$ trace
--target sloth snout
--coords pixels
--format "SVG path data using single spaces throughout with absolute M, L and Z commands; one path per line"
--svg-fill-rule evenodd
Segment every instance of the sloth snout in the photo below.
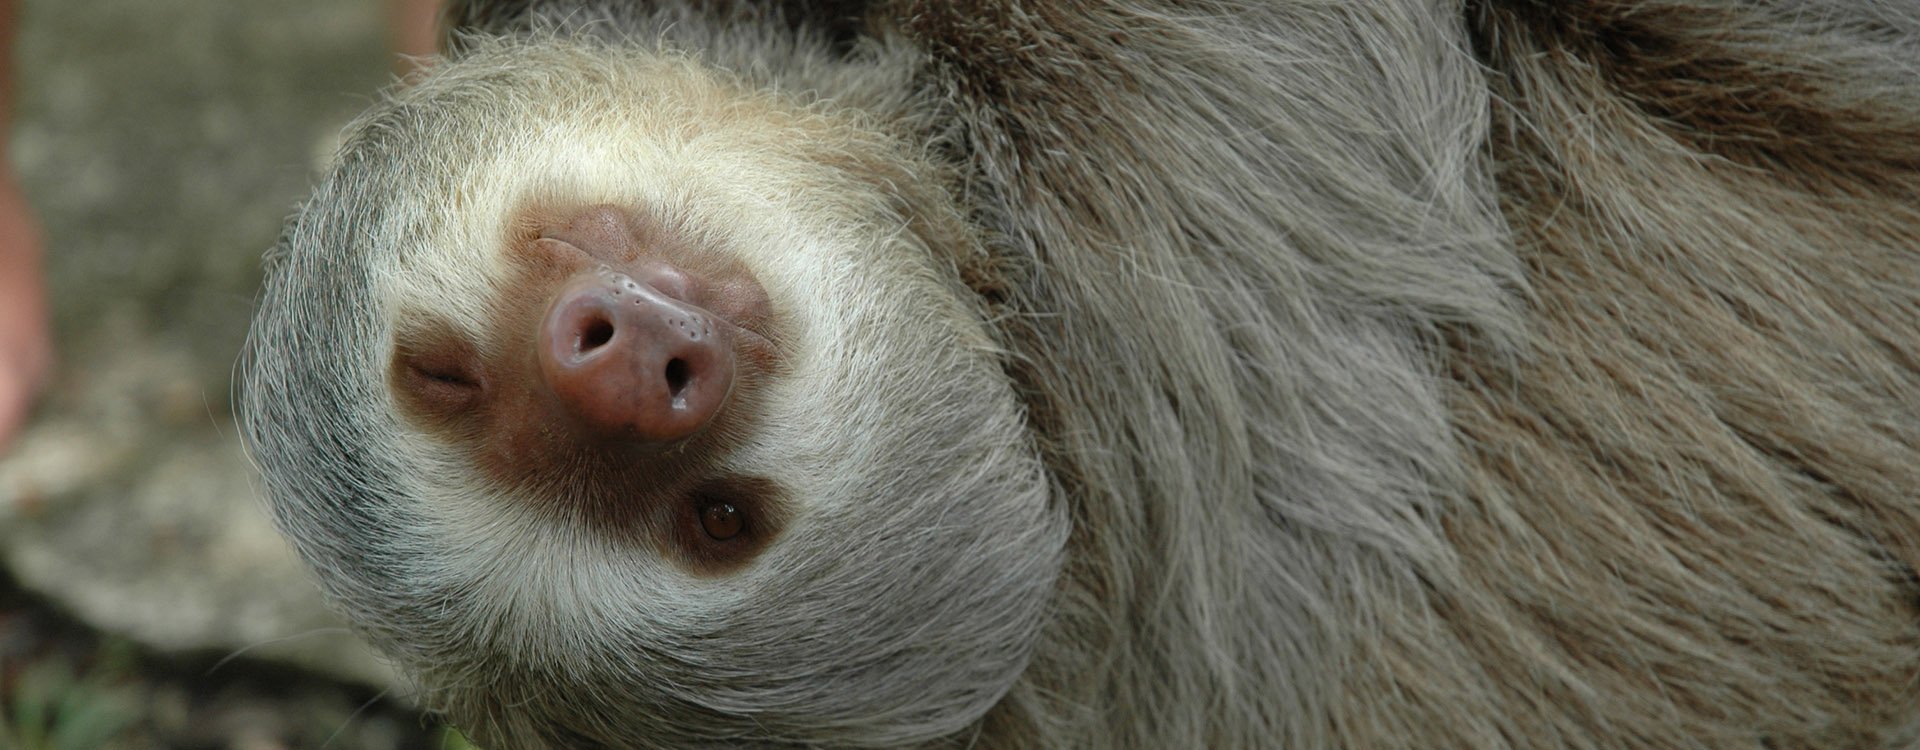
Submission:
M 696 435 L 714 419 L 731 393 L 736 375 L 731 329 L 710 312 L 650 285 L 604 267 L 564 283 L 543 317 L 537 350 L 543 385 L 588 437 L 646 444 L 671 444 Z

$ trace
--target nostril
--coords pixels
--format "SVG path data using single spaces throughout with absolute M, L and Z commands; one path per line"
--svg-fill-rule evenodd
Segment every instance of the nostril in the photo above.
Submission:
M 663 447 L 697 435 L 713 420 L 732 391 L 735 375 L 733 344 L 721 320 L 708 321 L 708 312 L 639 283 L 630 287 L 598 275 L 578 275 L 557 290 L 540 323 L 535 355 L 545 390 L 552 401 L 587 437 Z
M 604 318 L 597 317 L 592 319 L 582 328 L 578 339 L 577 352 L 584 355 L 609 343 L 614 336 L 614 327 L 611 321 Z
M 675 409 L 685 408 L 686 404 L 685 391 L 690 379 L 690 369 L 688 364 L 684 359 L 674 358 L 667 363 L 665 370 L 665 379 Z

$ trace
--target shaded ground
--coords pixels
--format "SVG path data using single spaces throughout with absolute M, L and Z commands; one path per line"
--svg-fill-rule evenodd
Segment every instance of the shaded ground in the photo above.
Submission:
M 0 699 L 0 747 L 22 750 L 103 750 L 143 748 L 203 748 L 207 750 L 272 750 L 302 748 L 420 749 L 467 750 L 460 736 L 365 687 L 319 677 L 303 670 L 214 652 L 158 653 L 120 637 L 104 635 L 60 612 L 52 603 L 20 591 L 12 580 L 0 580 Z
M 234 436 L 228 393 L 259 277 L 258 258 L 307 186 L 339 127 L 369 102 L 389 72 L 380 0 L 90 0 L 86 2 L 27 1 L 17 53 L 19 107 L 11 146 L 19 176 L 46 229 L 60 371 L 32 426 L 0 467 L 0 697 L 0 747 L 438 747 L 438 731 L 389 700 L 355 713 L 393 679 L 383 665 L 341 629 L 265 519 L 249 467 Z M 34 739 L 37 727 L 85 736 Z

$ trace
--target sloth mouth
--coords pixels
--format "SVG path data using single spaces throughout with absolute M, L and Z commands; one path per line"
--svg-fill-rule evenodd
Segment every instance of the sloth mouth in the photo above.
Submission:
M 611 273 L 645 288 L 644 293 L 656 294 L 695 309 L 733 334 L 740 355 L 765 370 L 785 359 L 769 295 L 745 265 L 724 248 L 691 240 L 688 233 L 668 226 L 666 222 L 650 214 L 612 205 L 595 205 L 553 221 L 537 222 L 538 231 L 516 251 L 517 259 L 530 273 L 528 292 L 539 298 L 583 275 Z
M 715 319 L 722 324 L 731 327 L 738 335 L 740 345 L 749 350 L 764 350 L 771 355 L 778 354 L 781 350 L 777 342 L 757 326 L 743 323 L 732 320 L 723 315 L 716 314 Z M 758 325 L 764 325 L 763 321 Z
M 428 307 L 404 316 L 397 327 L 391 384 L 406 412 L 462 441 L 495 446 L 501 455 L 532 450 L 654 454 L 709 440 L 706 435 L 739 436 L 753 410 L 736 402 L 753 400 L 758 385 L 783 372 L 786 357 L 774 333 L 780 328 L 767 293 L 737 256 L 718 247 L 697 244 L 655 219 L 614 206 L 594 206 L 542 225 L 525 216 L 518 239 L 502 250 L 517 273 L 499 289 L 498 325 L 489 330 L 460 331 Z M 475 439 L 483 433 L 496 433 L 500 440 Z

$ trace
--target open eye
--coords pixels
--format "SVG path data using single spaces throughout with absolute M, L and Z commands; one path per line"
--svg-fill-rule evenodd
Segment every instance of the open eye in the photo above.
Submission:
M 776 484 L 764 478 L 734 475 L 713 477 L 697 483 L 681 501 L 673 504 L 675 519 L 671 528 L 671 548 L 691 572 L 701 575 L 722 575 L 739 569 L 754 560 L 774 540 L 780 536 L 788 521 L 787 503 Z
M 715 476 L 694 484 L 678 503 L 671 504 L 674 514 L 671 549 L 693 575 L 727 575 L 752 562 L 787 526 L 787 501 L 781 497 L 780 485 L 754 476 Z
M 709 501 L 700 508 L 700 522 L 707 535 L 716 540 L 727 540 L 739 535 L 744 528 L 746 520 L 744 514 L 731 503 L 720 501 Z

